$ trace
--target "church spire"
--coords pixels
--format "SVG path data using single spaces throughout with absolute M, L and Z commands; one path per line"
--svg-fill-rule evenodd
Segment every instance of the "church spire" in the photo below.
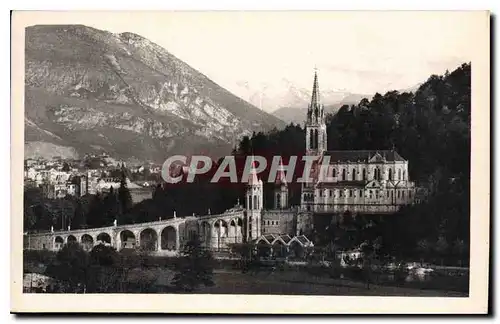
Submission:
M 314 153 L 314 154 L 325 151 L 327 147 L 326 128 L 324 112 L 324 108 L 320 102 L 318 80 L 317 70 L 315 69 L 311 102 L 308 108 L 306 122 L 305 126 L 306 130 L 306 152 Z
M 311 108 L 313 108 L 319 105 L 319 88 L 318 83 L 317 70 L 315 69 L 313 86 L 311 102 Z

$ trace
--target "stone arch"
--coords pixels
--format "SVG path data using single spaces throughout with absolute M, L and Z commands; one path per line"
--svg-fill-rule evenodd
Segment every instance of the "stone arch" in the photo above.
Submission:
M 257 243 L 257 253 L 259 257 L 263 257 L 266 258 L 270 256 L 271 254 L 271 246 L 264 240 L 259 240 Z
M 291 258 L 301 259 L 304 257 L 305 253 L 304 248 L 297 240 L 294 240 L 290 242 L 289 250 Z
M 226 221 L 222 219 L 219 219 L 215 221 L 213 226 L 215 231 L 215 247 L 218 249 L 222 248 L 224 243 L 227 240 L 228 236 L 229 227 Z
M 92 250 L 92 249 L 94 245 L 94 240 L 92 236 L 88 234 L 83 234 L 81 238 L 81 243 L 84 250 L 88 251 Z
M 136 237 L 134 233 L 132 231 L 128 230 L 123 230 L 122 232 L 121 230 L 119 237 L 120 237 L 121 247 L 122 249 L 129 248 L 135 248 L 137 243 Z
M 237 221 L 234 219 L 233 218 L 230 222 L 229 227 L 229 235 L 228 235 L 233 242 L 236 242 L 237 234 Z
M 73 235 L 69 235 L 66 240 L 68 244 L 71 243 L 77 243 L 77 238 Z
M 176 229 L 172 226 L 166 226 L 161 232 L 161 249 L 164 250 L 175 250 L 179 247 L 176 246 L 176 237 L 178 233 L 177 233 Z
M 218 220 L 214 222 L 214 227 L 216 231 L 216 235 L 219 237 L 227 237 L 228 235 L 228 229 L 229 229 L 228 225 L 226 221 L 222 219 L 218 219 Z
M 243 242 L 243 230 L 244 232 L 243 223 L 243 219 L 238 217 L 237 219 L 236 217 L 236 242 Z
M 64 239 L 60 236 L 56 236 L 54 240 L 54 243 L 55 249 L 61 249 L 64 244 Z
M 139 237 L 140 247 L 145 250 L 148 251 L 157 251 L 158 249 L 158 235 L 156 231 L 154 229 L 150 228 L 146 228 L 140 232 Z
M 111 244 L 111 237 L 108 233 L 104 232 L 102 233 L 101 233 L 97 236 L 96 241 L 99 243 L 106 244 Z
M 211 225 L 206 221 L 202 221 L 201 226 L 201 241 L 205 242 L 207 245 L 210 241 L 211 237 Z
M 272 253 L 273 257 L 277 258 L 281 258 L 286 256 L 286 250 L 287 248 L 285 244 L 283 244 L 282 240 L 278 239 L 277 239 L 273 242 L 272 247 Z

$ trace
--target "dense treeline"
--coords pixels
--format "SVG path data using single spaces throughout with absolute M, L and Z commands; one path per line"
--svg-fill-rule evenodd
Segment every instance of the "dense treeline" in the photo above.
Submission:
M 433 75 L 414 93 L 392 91 L 382 95 L 377 93 L 372 99 L 362 99 L 358 105 L 344 106 L 335 114 L 327 116 L 328 150 L 395 149 L 409 162 L 410 178 L 431 191 L 427 203 L 407 208 L 377 226 L 378 235 L 383 237 L 385 245 L 395 249 L 424 254 L 434 250 L 445 251 L 455 248 L 468 247 L 469 237 L 469 201 L 471 90 L 471 64 L 464 64 L 452 72 L 441 76 Z M 179 216 L 196 214 L 219 213 L 234 206 L 239 198 L 243 205 L 244 185 L 226 182 L 215 184 L 209 181 L 218 166 L 215 162 L 209 174 L 196 177 L 194 183 L 183 182 L 173 185 L 158 185 L 151 199 L 130 207 L 116 202 L 115 198 L 94 196 L 82 198 L 73 214 L 76 220 L 83 218 L 82 225 L 93 226 L 112 222 L 115 211 L 106 206 L 118 206 L 119 223 L 142 222 L 173 217 L 174 210 Z M 250 137 L 244 137 L 233 151 L 240 176 L 245 157 L 252 154 L 265 156 L 282 155 L 286 164 L 289 156 L 304 154 L 305 133 L 300 125 L 290 125 L 282 130 L 275 130 L 268 133 L 255 133 Z M 32 228 L 45 228 L 57 222 L 57 218 L 47 220 L 43 215 L 44 208 L 25 208 L 25 213 L 36 213 L 27 224 Z M 297 206 L 300 201 L 300 185 L 293 182 L 290 186 L 290 203 Z M 265 207 L 272 207 L 272 184 L 265 183 Z M 30 198 L 25 207 L 37 203 Z M 267 178 L 269 168 L 260 175 Z M 300 163 L 296 175 L 300 175 Z

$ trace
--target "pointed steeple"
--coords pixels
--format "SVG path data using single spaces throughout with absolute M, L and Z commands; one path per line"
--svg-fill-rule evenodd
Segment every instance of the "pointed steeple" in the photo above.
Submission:
M 327 146 L 326 129 L 324 111 L 324 107 L 320 103 L 320 96 L 319 91 L 317 70 L 315 69 L 312 93 L 311 99 L 311 103 L 308 108 L 305 126 L 306 130 L 306 152 L 312 153 L 316 154 L 316 153 L 325 151 Z
M 319 94 L 319 88 L 318 83 L 317 70 L 315 69 L 313 86 L 311 102 L 311 108 L 313 108 L 319 105 L 319 99 L 320 101 Z
M 284 168 L 282 161 L 282 158 L 280 157 L 277 173 L 277 177 L 276 182 L 277 185 L 287 186 L 286 178 Z
M 251 159 L 251 163 L 250 176 L 248 181 L 248 185 L 255 185 L 259 184 L 259 181 L 255 167 L 256 167 L 255 162 L 254 156 L 252 154 Z

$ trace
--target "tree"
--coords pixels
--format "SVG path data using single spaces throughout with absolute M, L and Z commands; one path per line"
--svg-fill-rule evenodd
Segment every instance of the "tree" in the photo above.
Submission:
M 429 253 L 432 249 L 432 243 L 428 241 L 430 240 L 424 238 L 424 239 L 419 240 L 417 243 L 417 250 L 421 252 L 423 257 L 427 257 Z
M 117 251 L 113 247 L 100 244 L 95 246 L 89 254 L 89 259 L 90 265 L 88 285 L 88 292 L 119 292 L 120 283 L 125 280 L 120 262 L 120 257 Z
M 133 204 L 132 199 L 130 192 L 130 191 L 127 186 L 126 177 L 126 175 L 124 171 L 122 171 L 121 181 L 120 182 L 120 186 L 118 190 L 118 199 L 120 204 L 121 212 L 120 214 L 124 214 L 129 211 Z
M 104 222 L 103 223 L 104 207 L 103 200 L 100 194 L 98 193 L 95 195 L 87 197 L 90 201 L 88 205 L 88 212 L 86 215 L 86 219 L 88 227 L 99 227 L 103 226 Z
M 88 255 L 78 243 L 68 243 L 58 252 L 55 260 L 53 263 L 49 264 L 46 271 L 47 275 L 63 283 L 63 292 L 76 293 L 86 292 L 87 284 L 89 277 L 89 260 Z
M 466 248 L 464 241 L 459 239 L 456 239 L 454 242 L 452 247 L 455 254 L 458 257 L 459 263 L 461 266 L 463 261 L 464 261 Z
M 177 272 L 173 279 L 173 284 L 178 290 L 190 292 L 202 285 L 207 286 L 214 286 L 213 278 L 213 259 L 211 254 L 209 251 L 202 249 L 200 240 L 196 238 L 193 240 L 188 242 L 185 246 L 182 253 L 184 255 L 181 260 L 181 261 L 177 267 Z
M 112 186 L 110 186 L 110 189 L 103 201 L 103 219 L 104 225 L 111 226 L 116 218 L 117 219 L 120 214 L 121 207 L 118 198 L 118 196 Z
M 444 236 L 440 236 L 437 241 L 435 245 L 435 250 L 442 256 L 448 251 L 449 245 Z
M 82 201 L 77 199 L 74 214 L 71 220 L 71 224 L 72 228 L 77 229 L 84 227 L 86 225 L 86 221 L 84 208 L 82 205 Z
M 64 172 L 68 172 L 70 171 L 70 167 L 68 163 L 66 162 L 64 162 L 62 167 L 62 171 Z

